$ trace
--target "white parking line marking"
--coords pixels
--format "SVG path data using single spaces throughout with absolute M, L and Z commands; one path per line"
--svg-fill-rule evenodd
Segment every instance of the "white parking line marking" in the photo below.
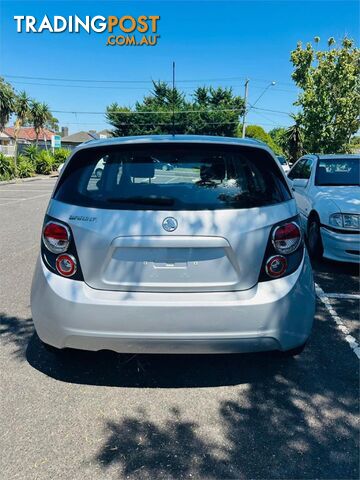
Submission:
M 19 192 L 32 191 L 30 192 L 39 191 L 46 191 L 49 189 L 46 187 L 44 188 L 20 188 L 16 189 L 8 188 L 0 188 L 0 193 L 8 192 L 10 191 L 15 192 Z
M 164 184 L 168 184 L 172 182 L 174 179 L 175 181 L 177 177 L 174 176 L 170 178 L 170 179 L 163 182 Z
M 27 198 L 21 199 L 15 199 L 14 201 L 2 204 L 0 204 L 0 206 L 3 206 L 12 205 L 16 203 L 18 203 L 22 201 L 27 201 L 43 197 L 49 197 L 49 193 L 44 194 L 40 195 L 39 195 Z
M 341 299 L 349 299 L 360 300 L 360 294 L 351 294 L 333 293 L 326 293 L 326 295 L 328 298 Z
M 13 197 L 5 196 L 1 196 L 1 191 L 0 193 L 0 201 L 5 200 L 17 200 L 19 199 L 23 200 L 27 198 L 25 197 Z
M 360 359 L 360 346 L 354 337 L 350 335 L 350 332 L 336 312 L 330 302 L 328 295 L 323 291 L 319 285 L 315 283 L 316 293 L 318 297 L 326 307 L 329 313 L 335 322 L 339 331 L 345 336 L 345 340 L 349 345 L 354 352 L 356 356 Z

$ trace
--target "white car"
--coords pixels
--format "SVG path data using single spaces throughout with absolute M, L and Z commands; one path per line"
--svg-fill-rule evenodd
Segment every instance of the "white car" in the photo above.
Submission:
M 222 353 L 279 350 L 286 356 L 298 355 L 302 350 L 310 334 L 315 310 L 314 284 L 310 262 L 303 242 L 296 203 L 280 166 L 267 146 L 253 140 L 219 137 L 170 135 L 161 136 L 125 137 L 94 141 L 79 146 L 67 160 L 54 191 L 44 220 L 40 253 L 32 286 L 32 315 L 39 338 L 53 353 L 67 347 L 88 350 L 111 350 L 122 353 Z M 156 175 L 156 167 L 168 164 L 169 168 Z M 100 164 L 104 166 L 99 180 L 95 173 Z
M 322 256 L 331 260 L 358 263 L 360 258 L 360 192 L 359 183 L 360 177 L 359 173 L 360 155 L 307 155 L 299 159 L 292 168 L 288 175 L 298 206 L 303 230 L 308 240 L 309 251 L 313 256 L 318 258 Z
M 282 167 L 282 168 L 287 175 L 290 170 L 290 167 L 285 157 L 283 156 L 279 156 L 278 154 L 277 158 L 280 163 Z

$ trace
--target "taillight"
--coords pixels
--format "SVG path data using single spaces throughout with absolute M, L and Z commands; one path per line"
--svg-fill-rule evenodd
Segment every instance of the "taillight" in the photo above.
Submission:
M 277 278 L 282 276 L 286 271 L 287 267 L 287 261 L 285 257 L 281 255 L 275 255 L 277 256 L 273 256 L 268 259 L 265 265 L 266 274 L 273 278 Z
M 272 235 L 272 243 L 276 251 L 281 254 L 289 254 L 294 252 L 298 248 L 301 243 L 302 238 L 301 233 L 300 227 L 294 222 L 290 222 L 275 228 Z
M 59 273 L 63 276 L 68 277 L 72 276 L 76 273 L 77 269 L 77 265 L 76 260 L 73 255 L 65 254 L 60 254 L 56 259 L 56 268 Z
M 43 230 L 43 234 L 42 236 L 44 244 L 49 251 L 53 253 L 61 253 L 66 252 L 69 246 L 70 240 L 70 233 L 69 229 L 65 226 L 61 224 L 51 221 L 46 224 Z
M 263 261 L 259 276 L 259 282 L 270 281 L 287 276 L 295 272 L 301 264 L 304 254 L 304 244 L 301 231 L 299 225 L 299 220 L 298 216 L 286 220 L 275 225 L 271 230 L 266 248 L 264 254 Z
M 48 215 L 46 215 L 44 221 L 42 233 L 41 252 L 41 257 L 45 267 L 55 274 L 66 278 L 69 277 L 73 281 L 84 281 L 81 267 L 73 233 L 72 234 L 71 226 L 62 221 Z

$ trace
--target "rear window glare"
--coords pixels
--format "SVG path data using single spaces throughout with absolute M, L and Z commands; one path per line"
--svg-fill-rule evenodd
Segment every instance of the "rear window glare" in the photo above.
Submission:
M 135 210 L 201 210 L 240 209 L 265 206 L 280 203 L 291 199 L 288 187 L 274 159 L 265 150 L 241 146 L 237 147 L 222 145 L 172 143 L 162 144 L 149 143 L 145 145 L 133 145 L 96 147 L 80 150 L 73 156 L 64 171 L 53 197 L 62 202 L 80 206 L 109 209 Z

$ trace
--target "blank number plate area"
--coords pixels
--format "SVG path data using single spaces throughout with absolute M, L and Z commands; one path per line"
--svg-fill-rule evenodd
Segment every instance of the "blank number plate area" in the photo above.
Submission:
M 102 280 L 109 288 L 123 290 L 164 291 L 214 291 L 235 288 L 239 281 L 239 269 L 234 255 L 228 241 L 221 237 L 209 237 L 161 236 L 155 237 L 146 236 L 142 237 L 118 237 L 113 241 L 105 263 Z

